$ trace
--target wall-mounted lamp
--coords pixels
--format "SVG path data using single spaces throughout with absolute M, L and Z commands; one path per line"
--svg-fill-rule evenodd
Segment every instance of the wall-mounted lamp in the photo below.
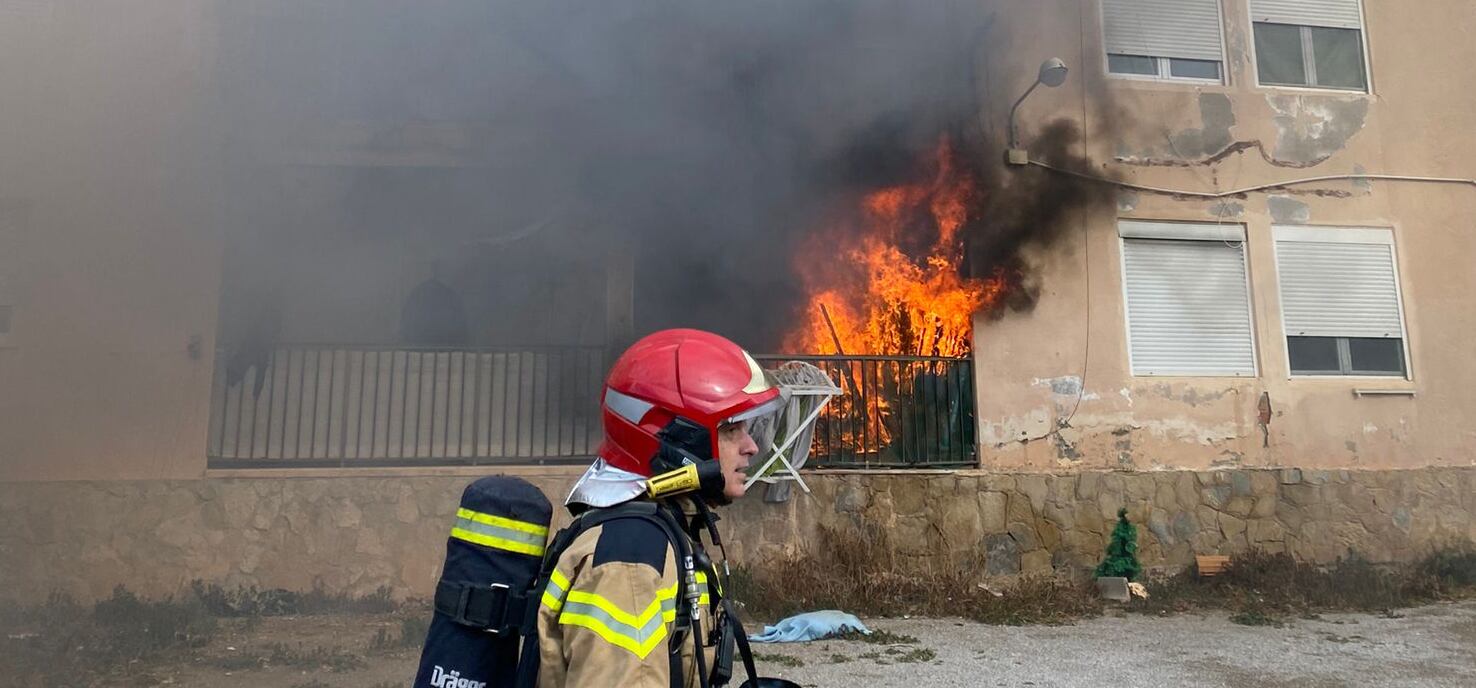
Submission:
M 1009 148 L 1007 152 L 1007 163 L 1014 165 L 1023 165 L 1028 163 L 1028 156 L 1019 144 L 1016 118 L 1017 110 L 1023 102 L 1038 86 L 1057 87 L 1064 83 L 1069 71 L 1067 66 L 1061 59 L 1053 57 L 1043 62 L 1040 67 L 1037 78 L 1012 106 L 1009 116 Z

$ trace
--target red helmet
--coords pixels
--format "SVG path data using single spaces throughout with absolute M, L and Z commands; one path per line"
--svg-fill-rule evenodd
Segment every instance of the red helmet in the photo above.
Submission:
M 756 361 L 738 345 L 723 337 L 707 332 L 689 329 L 673 329 L 654 333 L 633 344 L 614 364 L 608 376 L 602 406 L 605 436 L 598 455 L 612 466 L 646 476 L 680 465 L 653 467 L 653 463 L 669 463 L 673 455 L 707 460 L 717 455 L 717 431 L 720 425 L 751 419 L 774 411 L 781 405 L 780 390 L 769 383 Z

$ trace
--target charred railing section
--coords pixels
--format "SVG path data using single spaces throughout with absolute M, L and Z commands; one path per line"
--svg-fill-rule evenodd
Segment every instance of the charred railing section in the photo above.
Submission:
M 844 393 L 832 399 L 817 420 L 807 466 L 838 468 L 940 468 L 972 466 L 976 464 L 973 360 L 966 358 L 896 356 L 761 356 L 765 367 L 774 367 L 786 361 L 804 361 L 824 370 Z
M 599 397 L 609 354 L 600 347 L 550 347 L 451 349 L 325 345 L 278 346 L 229 385 L 223 362 L 215 373 L 208 452 L 211 467 L 383 466 L 587 462 L 600 441 Z

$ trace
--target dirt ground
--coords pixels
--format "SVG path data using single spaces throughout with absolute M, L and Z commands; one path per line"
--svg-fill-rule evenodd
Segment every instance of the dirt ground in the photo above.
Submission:
M 764 673 L 788 678 L 807 686 L 904 685 L 914 688 L 941 686 L 1147 686 L 1184 685 L 1220 687 L 1476 686 L 1476 600 L 1407 609 L 1392 615 L 1334 614 L 1291 622 L 1283 627 L 1232 624 L 1225 613 L 1165 617 L 1113 614 L 1067 626 L 1000 627 L 949 619 L 870 619 L 872 629 L 886 632 L 871 640 L 838 640 L 757 647 Z M 209 645 L 148 666 L 121 666 L 107 683 L 122 686 L 213 686 L 221 688 L 385 688 L 409 686 L 420 650 L 403 637 L 406 625 L 402 616 L 386 614 L 279 617 L 227 620 Z

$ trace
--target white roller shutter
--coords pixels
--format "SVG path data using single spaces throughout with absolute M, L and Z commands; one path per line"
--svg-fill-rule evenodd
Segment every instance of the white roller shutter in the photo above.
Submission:
M 1251 21 L 1314 26 L 1361 29 L 1360 0 L 1250 0 Z
M 1146 56 L 1222 61 L 1221 22 L 1218 0 L 1103 0 L 1104 39 L 1107 53 Z
M 1242 241 L 1122 238 L 1130 355 L 1133 375 L 1253 376 L 1256 372 L 1253 335 Z
M 1276 227 L 1275 232 L 1279 282 L 1286 335 L 1291 336 L 1402 338 L 1403 330 L 1391 233 L 1383 230 L 1337 230 Z

